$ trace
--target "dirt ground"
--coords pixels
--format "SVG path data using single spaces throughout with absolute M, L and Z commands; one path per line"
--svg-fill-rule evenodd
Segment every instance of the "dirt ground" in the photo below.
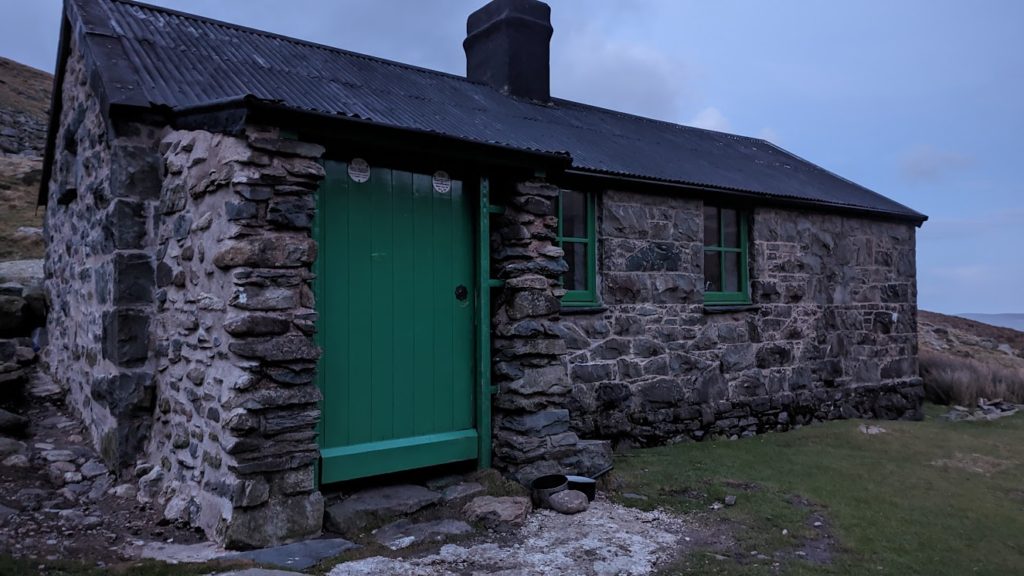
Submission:
M 64 406 L 61 392 L 48 379 L 37 374 L 33 376 L 26 398 L 21 402 L 4 407 L 29 418 L 31 422 L 27 436 L 17 439 L 26 445 L 21 452 L 28 460 L 20 465 L 0 465 L 0 507 L 5 507 L 10 515 L 0 519 L 0 553 L 19 558 L 37 558 L 41 560 L 81 560 L 104 565 L 130 559 L 129 550 L 139 543 L 155 541 L 189 543 L 203 541 L 202 535 L 189 528 L 169 524 L 151 505 L 138 503 L 134 496 L 135 479 L 118 479 L 106 472 L 97 473 L 99 459 L 89 444 L 88 437 L 78 420 L 71 416 Z M 72 482 L 65 482 L 62 475 L 52 473 L 54 453 L 70 452 L 73 458 L 62 462 L 58 469 L 74 467 Z M 120 496 L 111 493 L 121 484 Z

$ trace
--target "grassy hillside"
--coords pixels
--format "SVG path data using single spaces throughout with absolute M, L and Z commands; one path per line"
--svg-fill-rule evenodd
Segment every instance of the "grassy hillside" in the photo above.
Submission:
M 53 79 L 52 75 L 37 69 L 0 57 L 0 108 L 22 112 L 45 123 L 50 102 L 50 95 Z
M 51 75 L 0 57 L 0 205 L 4 208 L 0 213 L 0 261 L 42 257 L 43 245 L 40 229 L 42 225 L 42 210 L 36 210 L 36 199 L 41 173 L 41 157 L 44 144 L 50 93 L 53 80 Z
M 999 398 L 1024 404 L 1024 332 L 957 317 L 921 310 L 919 314 L 919 354 L 921 370 L 930 400 L 944 404 L 951 403 L 973 405 L 979 397 L 990 399 Z

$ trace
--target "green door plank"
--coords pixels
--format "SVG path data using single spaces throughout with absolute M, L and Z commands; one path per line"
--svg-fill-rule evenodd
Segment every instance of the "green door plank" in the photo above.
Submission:
M 450 202 L 433 189 L 431 177 L 426 175 L 418 175 L 433 190 L 432 215 L 435 224 L 434 253 L 433 259 L 435 272 L 433 291 L 433 302 L 438 320 L 434 324 L 434 407 L 435 431 L 451 429 L 453 422 L 453 396 L 452 383 L 455 376 L 453 369 L 454 353 L 453 321 L 456 284 L 453 273 L 453 221 Z
M 394 236 L 395 248 L 393 281 L 396 292 L 394 303 L 394 318 L 397 323 L 415 321 L 415 308 L 411 292 L 416 284 L 414 264 L 414 233 L 412 174 L 408 172 L 394 171 L 392 178 L 392 190 L 394 202 Z M 396 438 L 416 436 L 414 424 L 415 403 L 411 401 L 416 388 L 416 373 L 410 359 L 414 356 L 416 345 L 414 331 L 405 326 L 396 324 L 393 337 L 393 349 L 394 353 L 393 374 L 394 402 L 393 433 Z
M 434 305 L 433 288 L 437 271 L 434 266 L 434 235 L 437 225 L 433 218 L 433 192 L 429 182 L 420 176 L 413 176 L 414 202 L 414 269 L 417 289 L 413 291 L 412 298 L 415 304 L 414 321 L 411 327 L 415 342 L 412 359 L 417 382 L 412 398 L 414 407 L 414 435 L 423 435 L 437 431 L 433 410 L 435 383 L 434 324 L 438 319 Z
M 369 334 L 370 360 L 372 364 L 371 377 L 369 384 L 371 396 L 371 440 L 375 441 L 392 438 L 394 406 L 393 371 L 394 363 L 394 310 L 395 290 L 393 269 L 394 249 L 393 226 L 394 208 L 392 200 L 392 171 L 384 169 L 374 169 L 371 178 L 377 184 L 371 188 L 372 213 L 368 221 L 372 222 L 371 233 L 371 330 Z
M 473 276 L 474 270 L 472 256 L 472 215 L 469 204 L 463 194 L 462 181 L 451 181 L 452 249 L 458 253 L 468 252 L 469 258 L 452 258 L 452 281 L 448 295 L 454 305 L 454 322 L 452 360 L 453 365 L 452 398 L 453 429 L 472 428 L 475 420 L 474 410 L 475 400 L 473 381 L 475 369 L 473 332 L 476 290 Z M 464 300 L 455 299 L 454 290 L 458 285 L 467 288 L 467 294 Z
M 339 417 L 347 420 L 348 434 L 347 443 L 354 444 L 372 441 L 371 419 L 372 415 L 372 363 L 364 360 L 371 358 L 370 337 L 372 330 L 372 226 L 371 217 L 373 213 L 372 198 L 380 184 L 376 174 L 372 174 L 368 182 L 360 183 L 349 180 L 349 212 L 346 216 L 348 223 L 346 240 L 348 260 L 336 263 L 329 262 L 328 266 L 349 266 L 349 324 L 346 328 L 349 333 L 349 349 L 338 351 L 345 354 L 344 363 L 348 368 L 348 377 L 335 383 L 344 392 L 338 395 L 348 400 L 338 404 L 337 416 L 333 412 L 325 417 Z M 333 352 L 333 343 L 328 342 L 327 354 Z
M 325 167 L 326 173 L 325 188 L 330 194 L 320 193 L 321 212 L 318 216 L 320 235 L 318 266 L 323 276 L 319 284 L 324 293 L 318 295 L 317 300 L 321 316 L 319 331 L 322 347 L 330 341 L 332 348 L 349 349 L 349 266 L 326 265 L 327 262 L 345 261 L 349 257 L 344 251 L 347 245 L 349 204 L 348 182 L 345 165 L 335 162 L 328 162 Z M 322 418 L 323 436 L 344 445 L 349 442 L 348 417 Z M 347 381 L 347 365 L 338 361 L 337 356 L 325 355 L 320 366 L 323 381 L 342 383 Z M 343 386 L 321 386 L 324 407 L 348 403 L 347 391 Z

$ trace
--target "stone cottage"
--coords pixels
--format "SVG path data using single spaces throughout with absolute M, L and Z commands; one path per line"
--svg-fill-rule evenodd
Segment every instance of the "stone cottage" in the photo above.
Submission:
M 83 419 L 107 462 L 127 477 L 142 470 L 141 493 L 230 547 L 262 546 L 317 534 L 323 518 L 320 485 L 455 462 L 494 466 L 523 481 L 554 470 L 596 475 L 610 468 L 612 444 L 645 445 L 712 436 L 746 436 L 832 418 L 919 418 L 922 390 L 917 372 L 915 230 L 927 217 L 759 139 L 681 126 L 553 98 L 549 90 L 550 8 L 535 0 L 494 0 L 468 17 L 464 78 L 124 0 L 66 0 L 40 203 L 46 206 L 49 369 Z

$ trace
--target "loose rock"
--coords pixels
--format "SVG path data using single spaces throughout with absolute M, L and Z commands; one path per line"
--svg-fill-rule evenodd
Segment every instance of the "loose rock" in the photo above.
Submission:
M 88 480 L 107 473 L 108 471 L 107 467 L 102 463 L 97 460 L 90 460 L 83 465 L 81 469 L 82 475 Z
M 25 431 L 28 425 L 28 419 L 0 408 L 0 434 L 15 435 L 22 435 Z
M 24 468 L 29 466 L 29 460 L 25 455 L 21 454 L 14 454 L 9 456 L 2 461 L 3 466 Z
M 475 498 L 463 508 L 464 515 L 472 522 L 479 522 L 491 529 L 520 524 L 524 522 L 532 507 L 528 498 L 522 497 L 504 497 L 480 496 Z
M 587 510 L 589 503 L 588 499 L 584 493 L 576 490 L 564 490 L 550 496 L 548 500 L 551 508 L 556 511 L 565 514 L 576 514 Z
M 4 437 L 0 437 L 0 456 L 5 458 L 13 454 L 17 454 L 21 453 L 25 450 L 26 446 L 23 442 Z

